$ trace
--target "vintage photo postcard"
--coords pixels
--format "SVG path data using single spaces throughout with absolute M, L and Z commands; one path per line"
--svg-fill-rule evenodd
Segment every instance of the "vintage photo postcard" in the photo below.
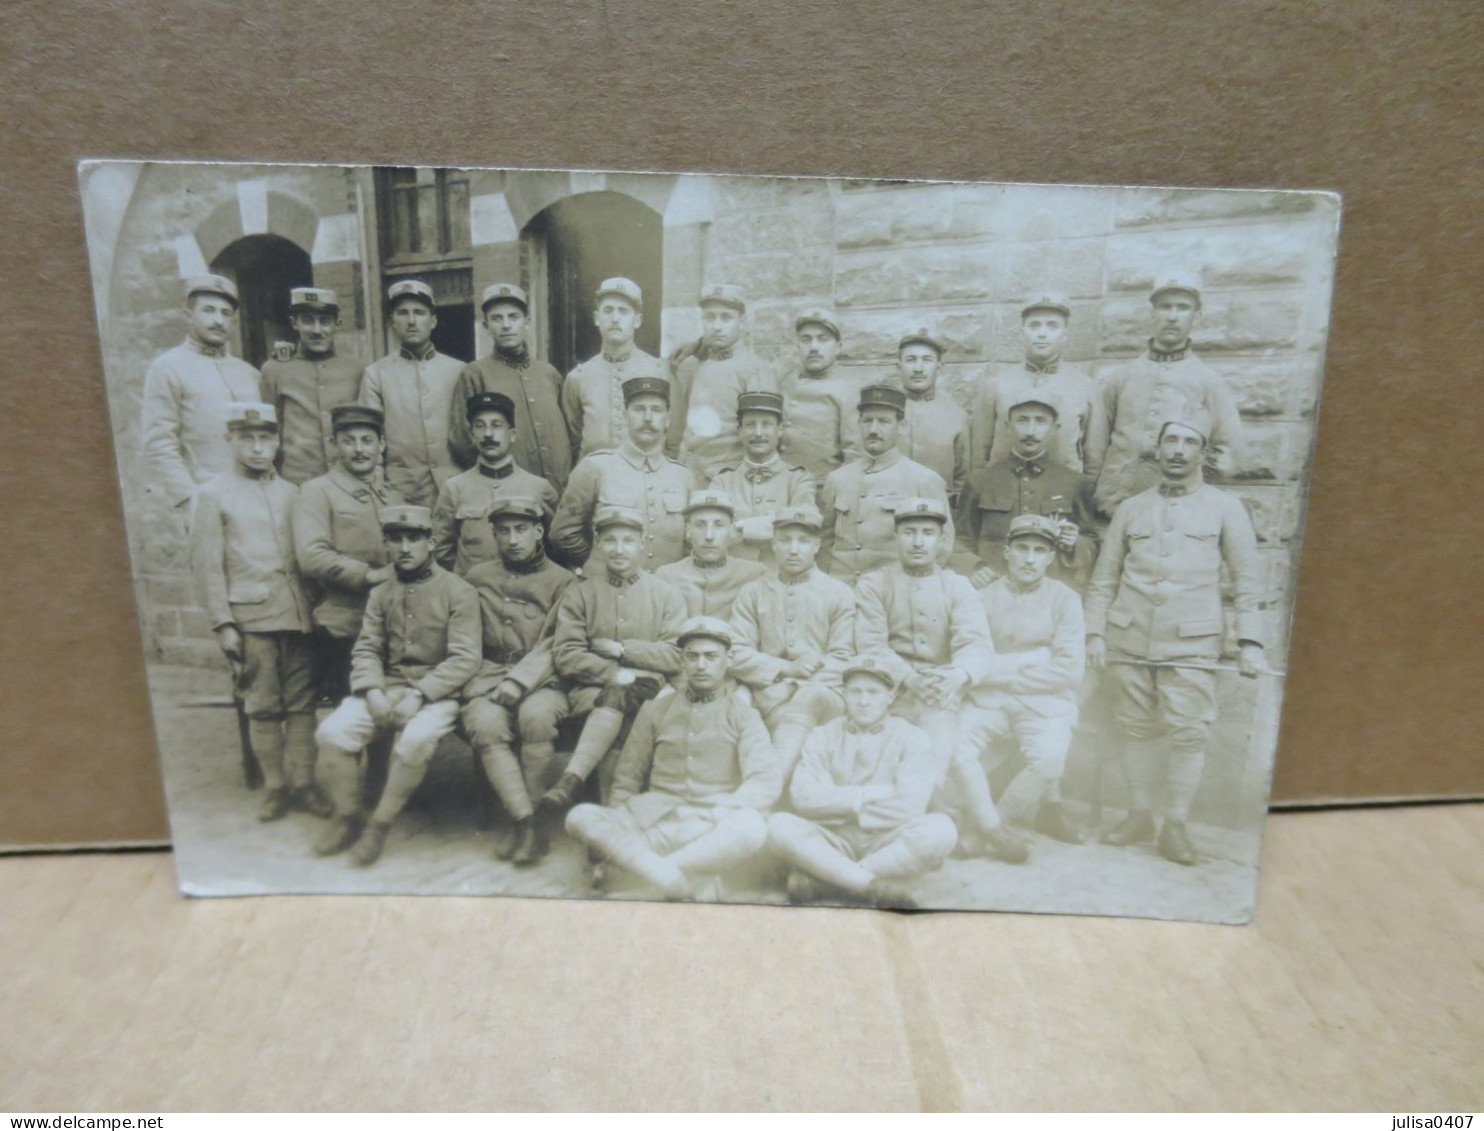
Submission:
M 181 884 L 188 894 L 437 893 L 1111 914 L 1240 923 L 1250 917 L 1279 719 L 1340 216 L 1338 197 L 1318 192 L 1059 186 L 548 170 L 88 161 L 79 169 L 104 366 L 153 709 Z

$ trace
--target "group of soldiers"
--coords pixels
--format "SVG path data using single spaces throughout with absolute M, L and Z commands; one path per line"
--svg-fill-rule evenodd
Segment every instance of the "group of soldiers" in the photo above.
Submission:
M 445 735 L 460 734 L 507 816 L 494 853 L 521 868 L 538 864 L 561 829 L 588 847 L 596 885 L 623 875 L 668 898 L 706 898 L 754 856 L 785 866 L 789 898 L 914 906 L 914 880 L 953 853 L 1019 863 L 1030 854 L 1023 826 L 1075 843 L 1087 835 L 1062 805 L 1059 783 L 1090 686 L 1107 705 L 1128 782 L 1129 813 L 1100 838 L 1113 845 L 1149 844 L 1180 865 L 1198 862 L 1187 824 L 1217 712 L 1217 670 L 1264 671 L 1255 531 L 1241 500 L 1205 480 L 1241 468 L 1242 426 L 1230 388 L 1191 351 L 1201 281 L 1176 275 L 1153 289 L 1148 350 L 1099 382 L 1061 356 L 1073 310 L 1062 296 L 1040 293 L 1023 304 L 1024 360 L 987 375 L 967 411 L 938 384 L 946 345 L 924 328 L 901 336 L 895 379 L 863 386 L 838 364 L 843 327 L 827 308 L 797 312 L 798 363 L 783 372 L 743 344 L 748 301 L 735 285 L 706 285 L 699 296 L 701 337 L 662 360 L 635 347 L 644 295 L 629 278 L 606 279 L 594 298 L 602 351 L 564 376 L 529 351 L 530 303 L 520 286 L 497 282 L 481 298 L 493 352 L 467 365 L 435 349 L 436 296 L 416 278 L 389 287 L 386 310 L 397 348 L 366 367 L 336 352 L 339 300 L 326 288 L 293 288 L 290 317 L 298 340 L 258 371 L 226 351 L 239 297 L 230 279 L 186 280 L 187 340 L 154 361 L 144 381 L 144 444 L 152 485 L 189 521 L 192 571 L 245 710 L 249 745 L 263 776 L 262 821 L 299 809 L 327 819 L 313 851 L 372 866 Z M 1223 566 L 1235 599 L 1237 657 L 1224 664 Z

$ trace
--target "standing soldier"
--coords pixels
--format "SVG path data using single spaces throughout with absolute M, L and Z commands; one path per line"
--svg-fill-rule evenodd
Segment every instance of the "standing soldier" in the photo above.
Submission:
M 384 509 L 404 502 L 386 483 L 381 464 L 384 447 L 382 412 L 359 404 L 342 404 L 329 410 L 338 458 L 327 473 L 302 485 L 293 512 L 293 540 L 301 573 L 318 588 L 314 610 L 322 688 L 336 704 L 349 695 L 350 653 L 360 629 L 369 591 L 395 574 L 382 536 L 381 515 Z
M 282 447 L 281 475 L 299 486 L 327 473 L 336 458 L 337 447 L 331 414 L 333 407 L 358 400 L 364 366 L 356 359 L 337 356 L 335 335 L 341 321 L 337 293 L 325 288 L 297 287 L 290 290 L 290 321 L 299 341 L 291 358 L 265 362 L 262 373 L 263 399 L 276 407 L 281 427 Z
M 937 388 L 944 346 L 924 328 L 901 337 L 898 346 L 898 378 L 908 398 L 900 446 L 909 458 L 937 472 L 947 484 L 950 504 L 956 503 L 963 486 L 968 469 L 969 420 L 967 414 L 954 398 Z
M 874 385 L 862 389 L 859 396 L 859 419 L 865 456 L 830 473 L 824 480 L 820 507 L 824 520 L 822 569 L 853 585 L 868 571 L 897 562 L 899 553 L 894 518 L 903 499 L 933 498 L 943 513 L 947 529 L 936 548 L 940 565 L 948 562 L 956 532 L 949 514 L 946 484 L 939 474 L 905 456 L 897 446 L 906 407 L 906 394 L 890 386 Z
M 685 513 L 687 541 L 691 549 L 690 556 L 660 567 L 656 572 L 657 577 L 678 590 L 684 598 L 688 616 L 706 616 L 728 621 L 737 593 L 745 584 L 765 574 L 768 568 L 755 561 L 728 555 L 733 536 L 735 511 L 731 498 L 719 491 L 708 489 L 691 493 Z
M 258 819 L 276 821 L 294 807 L 325 817 L 329 811 L 314 786 L 314 712 L 316 695 L 309 601 L 293 554 L 290 515 L 298 490 L 274 472 L 279 433 L 273 406 L 252 401 L 225 405 L 227 441 L 235 464 L 200 487 L 191 518 L 191 556 L 194 579 L 220 648 L 234 668 L 236 687 L 248 719 L 252 752 L 260 765 L 266 789 Z
M 492 786 L 514 822 L 509 831 L 496 845 L 495 856 L 523 867 L 535 864 L 546 851 L 545 840 L 538 833 L 530 791 L 531 767 L 523 773 L 522 762 L 534 753 L 543 763 L 551 759 L 550 749 L 531 750 L 527 743 L 546 744 L 552 739 L 566 697 L 550 684 L 554 674 L 551 640 L 557 602 L 574 577 L 546 557 L 542 543 L 549 511 L 535 496 L 496 498 L 488 515 L 499 557 L 475 565 L 465 578 L 476 591 L 482 611 L 483 661 L 477 675 L 467 684 L 461 722 Z M 521 748 L 520 760 L 513 749 L 518 736 Z
M 463 577 L 477 563 L 495 560 L 499 555 L 488 518 L 497 499 L 516 497 L 533 497 L 541 503 L 548 518 L 557 510 L 558 493 L 551 483 L 520 466 L 511 451 L 519 442 L 515 407 L 510 398 L 501 393 L 477 392 L 466 401 L 466 415 L 478 454 L 475 466 L 448 479 L 441 489 L 433 509 L 435 552 L 439 564 Z
M 676 635 L 686 616 L 682 594 L 641 567 L 645 534 L 645 518 L 631 507 L 602 507 L 594 518 L 603 567 L 565 590 L 558 607 L 552 645 L 556 669 L 567 689 L 571 715 L 588 714 L 571 759 L 558 782 L 541 796 L 539 805 L 549 812 L 566 811 L 593 770 L 600 767 L 600 794 L 606 799 L 612 760 L 607 757 L 641 703 L 659 692 L 667 678 L 681 670 Z
M 1018 516 L 1032 514 L 1052 519 L 1060 533 L 1050 576 L 1082 593 L 1087 586 L 1097 554 L 1097 539 L 1092 497 L 1092 478 L 1055 461 L 1049 454 L 1059 427 L 1057 408 L 1049 402 L 1029 398 L 1010 407 L 1008 414 L 1013 442 L 1004 458 L 973 470 L 961 499 L 958 514 L 958 543 L 953 564 L 981 590 L 1004 572 L 1011 527 Z
M 835 313 L 818 307 L 800 311 L 795 318 L 795 335 L 800 358 L 799 369 L 784 378 L 781 389 L 785 404 L 783 451 L 791 462 L 802 465 L 817 481 L 863 453 L 856 411 L 858 383 L 834 367 L 841 347 L 841 331 Z
M 896 685 L 892 674 L 874 658 L 865 657 L 849 663 L 843 672 L 846 713 L 810 732 L 787 794 L 797 814 L 778 812 L 768 819 L 768 847 L 793 866 L 787 884 L 792 903 L 814 903 L 844 894 L 878 906 L 910 909 L 919 906 L 906 883 L 942 863 L 957 841 L 957 830 L 947 815 L 926 812 L 934 791 L 934 754 L 927 734 L 904 719 L 888 715 Z
M 738 421 L 746 457 L 737 467 L 720 470 L 711 485 L 729 496 L 736 506 L 736 527 L 740 540 L 735 550 L 737 557 L 770 561 L 774 516 L 779 510 L 816 505 L 818 483 L 805 469 L 787 464 L 779 454 L 784 400 L 780 393 L 743 393 L 738 400 Z
M 323 774 L 334 802 L 335 818 L 313 849 L 317 855 L 333 855 L 353 846 L 352 863 L 364 868 L 380 859 L 391 824 L 423 780 L 440 739 L 452 731 L 459 718 L 459 692 L 477 672 L 480 662 L 481 616 L 478 595 L 465 581 L 442 569 L 434 562 L 431 517 L 426 507 L 394 506 L 382 510 L 383 532 L 396 575 L 371 591 L 362 629 L 353 650 L 351 693 L 320 725 L 316 733 Z M 359 798 L 359 756 L 366 745 L 386 732 L 397 732 L 386 784 L 368 823 L 363 819 Z
M 747 304 L 741 288 L 724 283 L 703 287 L 699 302 L 704 333 L 697 351 L 680 361 L 674 370 L 675 410 L 669 424 L 669 447 L 706 482 L 724 467 L 736 467 L 744 455 L 736 421 L 739 396 L 746 392 L 778 392 L 777 376 L 763 359 L 739 343 L 743 330 Z
M 480 301 L 484 324 L 494 341 L 492 353 L 463 366 L 448 412 L 449 448 L 458 466 L 468 468 L 475 462 L 477 450 L 465 410 L 469 397 L 479 392 L 496 392 L 508 397 L 515 406 L 515 460 L 522 468 L 547 480 L 558 493 L 565 487 L 574 461 L 567 426 L 561 407 L 562 377 L 552 365 L 531 355 L 527 340 L 530 307 L 525 290 L 512 284 L 496 283 L 486 288 Z
M 840 673 L 855 651 L 855 595 L 847 585 L 822 573 L 814 564 L 820 547 L 821 515 L 813 505 L 782 509 L 774 515 L 774 554 L 778 571 L 744 585 L 731 609 L 734 638 L 732 677 L 752 690 L 753 700 L 769 725 L 785 783 L 811 730 L 838 716 L 844 709 L 839 693 Z
M 635 333 L 643 322 L 643 290 L 629 278 L 617 277 L 604 280 L 597 290 L 595 320 L 603 341 L 601 352 L 571 370 L 562 386 L 561 405 L 566 419 L 574 461 L 600 450 L 613 449 L 626 437 L 625 408 L 621 385 L 633 377 L 669 378 L 664 363 L 635 346 Z
M 1103 421 L 1089 432 L 1087 471 L 1097 477 L 1095 497 L 1099 513 L 1110 517 L 1121 502 L 1159 483 L 1158 436 L 1164 421 L 1199 417 L 1209 421 L 1209 441 L 1204 455 L 1211 469 L 1226 476 L 1240 470 L 1245 458 L 1242 424 L 1235 396 L 1222 377 L 1194 355 L 1189 335 L 1201 312 L 1201 282 L 1196 276 L 1181 274 L 1164 278 L 1150 295 L 1153 333 L 1145 353 L 1109 375 L 1102 384 Z
M 233 449 L 227 438 L 228 404 L 260 401 L 260 376 L 253 367 L 227 353 L 228 338 L 239 309 L 236 284 L 221 276 L 209 275 L 185 280 L 186 341 L 158 356 L 145 374 L 142 411 L 142 439 L 145 458 L 152 471 L 148 491 L 163 496 L 172 507 L 182 508 L 191 500 L 198 486 L 214 476 L 234 469 Z
M 704 616 L 688 620 L 677 634 L 685 675 L 684 690 L 669 689 L 641 708 L 619 759 L 609 805 L 577 805 L 566 818 L 569 833 L 608 860 L 656 888 L 667 900 L 694 897 L 702 884 L 757 855 L 767 839 L 764 812 L 777 800 L 782 786 L 777 761 L 758 711 L 726 680 L 732 635 L 726 623 Z
M 413 505 L 430 508 L 444 482 L 458 470 L 448 452 L 448 409 L 462 365 L 457 359 L 437 352 L 431 338 L 438 321 L 432 288 L 421 280 L 410 279 L 391 284 L 387 293 L 392 330 L 399 342 L 397 349 L 366 367 L 362 381 L 360 402 L 383 411 L 386 431 L 386 474 L 389 485 Z
M 691 490 L 702 485 L 686 467 L 664 455 L 664 438 L 670 415 L 670 383 L 660 378 L 630 378 L 622 387 L 628 434 L 616 449 L 596 452 L 584 458 L 574 470 L 553 522 L 549 541 L 554 557 L 571 568 L 581 567 L 591 553 L 594 536 L 594 516 L 599 508 L 616 506 L 636 510 L 643 519 L 642 551 L 638 566 L 651 570 L 684 556 L 684 510 Z
M 1114 720 L 1124 739 L 1124 763 L 1131 799 L 1129 816 L 1102 838 L 1107 844 L 1130 845 L 1153 839 L 1155 778 L 1162 738 L 1169 749 L 1158 850 L 1168 859 L 1188 866 L 1198 859 L 1185 825 L 1203 773 L 1210 727 L 1217 714 L 1215 676 L 1225 634 L 1220 575 L 1225 564 L 1234 590 L 1240 674 L 1254 679 L 1265 667 L 1259 609 L 1260 566 L 1253 524 L 1240 498 L 1204 483 L 1202 471 L 1209 445 L 1207 420 L 1190 417 L 1164 422 L 1157 436 L 1160 483 L 1122 502 L 1115 513 L 1086 598 L 1088 663 L 1106 671 L 1114 694 Z

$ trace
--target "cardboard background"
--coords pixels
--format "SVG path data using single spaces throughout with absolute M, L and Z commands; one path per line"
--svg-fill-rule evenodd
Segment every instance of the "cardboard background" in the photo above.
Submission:
M 1334 189 L 1346 195 L 1326 383 L 1274 796 L 1277 802 L 1480 794 L 1483 644 L 1474 607 L 1484 538 L 1475 486 L 1484 472 L 1476 375 L 1484 342 L 1479 208 L 1483 8 L 1466 0 L 1394 6 L 1375 0 L 1333 7 L 1240 0 L 1224 5 L 1131 2 L 1099 10 L 1046 0 L 977 7 L 934 0 L 723 3 L 423 4 L 413 17 L 363 4 L 184 6 L 145 0 L 132 5 L 11 3 L 0 12 L 0 213 L 5 216 L 6 372 L 1 387 L 5 626 L 0 635 L 0 844 L 157 840 L 166 833 L 100 371 L 74 165 L 82 156 L 519 165 Z

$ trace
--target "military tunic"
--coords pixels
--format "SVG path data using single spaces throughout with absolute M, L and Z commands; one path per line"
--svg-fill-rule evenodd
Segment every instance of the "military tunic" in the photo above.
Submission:
M 466 413 L 468 398 L 477 392 L 496 392 L 509 397 L 515 406 L 515 438 L 511 454 L 523 469 L 547 480 L 559 492 L 565 487 L 574 463 L 566 419 L 561 412 L 562 376 L 553 366 L 542 360 L 501 351 L 465 365 L 459 375 L 448 407 L 448 447 L 459 468 L 470 468 L 476 461 L 477 449 Z
M 968 674 L 970 687 L 984 678 L 991 664 L 993 650 L 984 609 L 966 578 L 934 566 L 924 571 L 910 571 L 898 563 L 866 574 L 857 587 L 856 647 L 860 654 L 875 656 L 900 684 L 923 668 L 953 666 Z
M 1242 424 L 1235 396 L 1223 378 L 1187 348 L 1169 352 L 1150 350 L 1109 375 L 1100 389 L 1103 412 L 1089 431 L 1087 471 L 1097 476 L 1095 499 L 1100 514 L 1111 517 L 1120 502 L 1159 483 L 1160 475 L 1154 459 L 1161 427 L 1168 421 L 1203 419 L 1209 421 L 1207 466 L 1227 476 L 1241 469 L 1245 457 Z
M 301 346 L 292 358 L 285 361 L 269 360 L 262 369 L 262 399 L 276 408 L 281 434 L 282 474 L 288 481 L 301 485 L 318 476 L 324 475 L 338 460 L 330 412 L 331 407 L 358 401 L 364 368 L 360 361 L 331 353 L 317 356 L 306 353 Z
M 775 575 L 763 576 L 743 586 L 732 606 L 731 622 L 735 635 L 730 672 L 734 679 L 754 689 L 754 700 L 765 714 L 793 698 L 798 681 L 781 679 L 784 668 L 799 659 L 819 659 L 823 665 L 807 682 L 833 687 L 838 686 L 842 669 L 855 652 L 855 596 L 850 587 L 815 568 L 798 581 Z
M 832 575 L 853 584 L 869 571 L 898 561 L 899 555 L 895 532 L 895 512 L 902 499 L 924 496 L 948 506 L 946 485 L 940 475 L 894 449 L 878 457 L 862 457 L 829 474 L 824 481 L 820 509 L 823 519 L 820 566 Z M 939 563 L 947 565 L 953 550 L 956 529 L 951 519 L 946 523 L 938 556 Z
M 448 479 L 441 489 L 432 511 L 436 556 L 439 564 L 464 577 L 474 565 L 497 559 L 499 555 L 489 515 L 496 502 L 511 497 L 531 498 L 539 502 L 549 517 L 554 514 L 559 501 L 557 492 L 550 482 L 527 471 L 508 458 L 502 466 L 494 468 L 479 464 Z
M 337 639 L 349 639 L 359 632 L 370 587 L 366 577 L 372 569 L 383 567 L 389 562 L 380 523 L 381 508 L 402 504 L 403 500 L 388 487 L 380 470 L 364 481 L 336 463 L 327 474 L 308 481 L 300 488 L 293 515 L 294 546 L 302 574 L 318 586 L 318 600 L 312 613 L 315 624 Z
M 385 416 L 386 455 L 385 470 L 389 485 L 410 504 L 431 507 L 443 483 L 458 471 L 448 451 L 448 427 L 449 407 L 462 365 L 457 359 L 438 353 L 429 342 L 426 350 L 416 356 L 404 347 L 368 365 L 362 379 L 360 403 L 382 410 Z
M 899 449 L 911 459 L 938 473 L 947 486 L 950 500 L 956 500 L 961 492 L 969 467 L 969 423 L 967 414 L 952 396 L 936 389 L 920 395 L 907 390 L 907 409 L 898 442 Z
M 736 467 L 745 456 L 737 419 L 737 398 L 744 392 L 778 392 L 778 380 L 772 366 L 751 351 L 740 347 L 724 352 L 713 351 L 704 361 L 693 355 L 681 362 L 675 374 L 668 446 L 678 451 L 680 460 L 696 472 L 704 483 L 724 467 Z
M 591 711 L 599 693 L 624 666 L 670 676 L 680 672 L 680 651 L 675 640 L 686 615 L 684 599 L 676 589 L 643 570 L 623 579 L 604 570 L 599 576 L 582 579 L 565 590 L 558 604 L 552 644 L 555 669 L 568 687 L 577 713 Z M 623 660 L 608 659 L 589 650 L 592 639 L 612 639 L 623 645 Z
M 768 570 L 758 562 L 732 556 L 713 566 L 700 564 L 691 556 L 663 566 L 655 571 L 655 576 L 678 590 L 685 601 L 687 617 L 708 616 L 725 621 L 730 619 L 736 597 L 744 585 L 764 575 Z
M 470 584 L 432 563 L 414 579 L 393 578 L 375 587 L 369 597 L 363 627 L 352 654 L 351 688 L 358 697 L 372 690 L 416 689 L 428 705 L 455 698 L 476 673 L 481 661 L 481 616 L 479 598 Z
M 652 569 L 684 557 L 685 509 L 689 492 L 702 485 L 685 466 L 659 452 L 643 453 L 627 439 L 615 450 L 591 453 L 573 471 L 551 527 L 550 542 L 555 558 L 574 569 L 587 561 L 595 541 L 591 522 L 598 506 L 619 506 L 639 510 L 645 518 L 643 567 Z
M 1075 522 L 1079 531 L 1078 541 L 1070 552 L 1059 547 L 1047 575 L 1082 591 L 1086 589 L 1097 554 L 1096 525 L 1093 512 L 1092 479 L 1044 457 L 1028 461 L 1015 455 L 972 472 L 960 502 L 957 514 L 958 543 L 952 565 L 967 574 L 986 566 L 999 576 L 1007 570 L 1005 551 L 1011 521 L 1022 514 L 1034 514 Z
M 245 362 L 190 339 L 158 356 L 145 372 L 142 409 L 142 444 L 151 475 L 147 490 L 162 494 L 171 506 L 179 506 L 190 500 L 198 485 L 235 466 L 226 434 L 228 403 L 260 401 L 260 374 Z
M 1078 365 L 1057 360 L 1041 365 L 1028 361 L 1002 366 L 982 384 L 971 424 L 970 457 L 972 470 L 1012 457 L 1015 437 L 1009 418 L 1010 409 L 1028 400 L 1042 400 L 1057 410 L 1059 427 L 1050 440 L 1049 451 L 1052 460 L 1074 471 L 1096 475 L 1101 458 L 1100 449 L 1094 457 L 1090 449 L 1106 431 L 1106 420 L 1098 383 Z
M 463 690 L 467 699 L 490 695 L 503 680 L 512 680 L 528 693 L 546 684 L 555 674 L 550 636 L 556 623 L 556 607 L 563 593 L 575 580 L 571 573 L 543 556 L 535 563 L 513 568 L 499 558 L 474 565 L 465 578 L 477 593 L 482 615 L 483 659 L 477 674 Z
M 635 347 L 623 358 L 611 358 L 603 352 L 576 366 L 568 375 L 562 387 L 561 405 L 567 424 L 574 461 L 596 451 L 615 448 L 628 437 L 622 383 L 634 377 L 653 377 L 669 381 L 668 369 L 661 360 Z
M 797 371 L 784 378 L 781 390 L 784 400 L 783 437 L 779 449 L 790 462 L 802 466 L 817 480 L 822 480 L 831 472 L 864 454 L 859 425 L 859 383 L 844 372 L 835 370 L 818 377 Z
M 726 493 L 736 506 L 736 520 L 741 539 L 733 551 L 737 556 L 772 563 L 772 519 L 775 511 L 790 507 L 817 504 L 818 483 L 804 468 L 790 466 L 776 453 L 768 461 L 758 464 L 747 458 L 739 466 L 721 469 L 712 481 L 712 487 Z

